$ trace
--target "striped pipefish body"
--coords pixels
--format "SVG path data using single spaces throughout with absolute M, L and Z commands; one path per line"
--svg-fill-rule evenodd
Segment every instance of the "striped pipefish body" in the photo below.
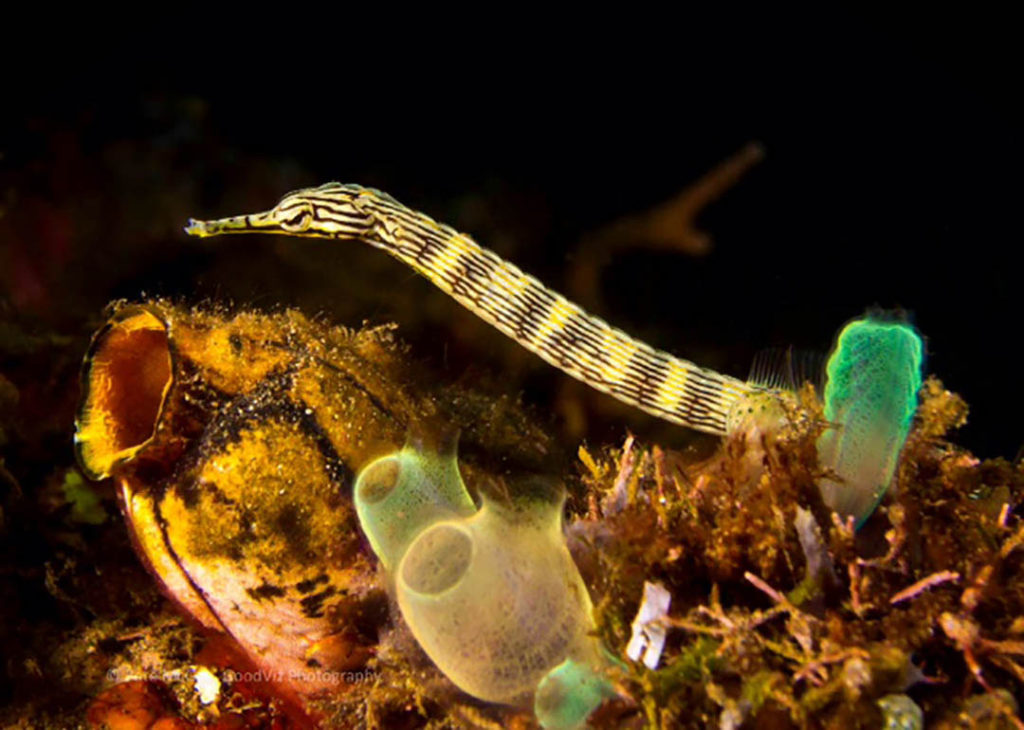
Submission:
M 765 388 L 724 375 L 648 346 L 587 312 L 464 234 L 402 204 L 384 192 L 353 184 L 330 183 L 289 193 L 270 211 L 209 221 L 190 220 L 185 232 L 201 237 L 235 233 L 276 233 L 301 237 L 362 240 L 403 261 L 484 320 L 554 366 L 594 388 L 660 418 L 701 431 L 721 435 L 726 434 L 735 409 Z

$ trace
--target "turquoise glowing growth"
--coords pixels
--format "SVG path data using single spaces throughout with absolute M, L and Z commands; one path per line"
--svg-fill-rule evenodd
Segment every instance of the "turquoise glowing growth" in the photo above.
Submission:
M 586 726 L 586 719 L 604 699 L 614 695 L 614 691 L 606 678 L 596 671 L 592 663 L 581 663 L 571 659 L 567 659 L 548 673 L 539 684 L 535 695 L 534 708 L 536 717 L 545 730 L 575 730 Z
M 594 632 L 590 596 L 566 546 L 562 531 L 563 491 L 513 502 L 482 497 L 482 506 L 477 510 L 462 481 L 454 454 L 440 455 L 407 448 L 369 463 L 357 477 L 354 496 L 361 527 L 392 578 L 397 604 L 413 636 L 438 668 L 464 692 L 487 702 L 526 706 L 538 695 L 544 727 L 565 728 L 582 725 L 586 717 L 611 690 L 600 673 L 606 661 Z M 551 672 L 564 664 L 573 670 Z M 536 691 L 546 677 L 543 692 Z
M 916 331 L 906 323 L 869 316 L 850 323 L 840 332 L 836 346 L 827 364 L 827 383 L 825 389 L 825 418 L 832 426 L 818 439 L 817 448 L 821 464 L 834 472 L 838 479 L 824 479 L 820 486 L 824 502 L 841 516 L 853 516 L 859 526 L 870 515 L 889 487 L 918 402 L 918 391 L 921 385 L 922 341 Z

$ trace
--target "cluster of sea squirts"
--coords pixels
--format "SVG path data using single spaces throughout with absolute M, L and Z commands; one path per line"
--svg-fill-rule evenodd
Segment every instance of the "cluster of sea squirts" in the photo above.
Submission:
M 514 706 L 532 702 L 543 728 L 578 728 L 611 688 L 600 676 L 607 659 L 594 636 L 590 596 L 566 547 L 562 529 L 564 494 L 560 488 L 543 487 L 512 501 L 481 493 L 482 506 L 477 510 L 463 483 L 453 454 L 433 454 L 408 447 L 366 465 L 356 480 L 354 498 L 361 526 L 392 580 L 401 614 L 413 635 L 439 669 L 463 691 L 480 700 Z

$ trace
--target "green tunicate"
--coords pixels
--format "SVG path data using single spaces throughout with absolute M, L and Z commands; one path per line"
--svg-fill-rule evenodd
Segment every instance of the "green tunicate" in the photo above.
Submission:
M 889 322 L 869 317 L 851 322 L 842 330 L 827 365 L 827 384 L 825 388 L 825 417 L 832 426 L 818 439 L 817 448 L 821 465 L 830 469 L 840 478 L 823 480 L 820 486 L 824 502 L 839 515 L 854 517 L 859 526 L 871 513 L 889 487 L 917 405 L 917 395 L 921 384 L 922 342 L 915 329 L 901 322 Z

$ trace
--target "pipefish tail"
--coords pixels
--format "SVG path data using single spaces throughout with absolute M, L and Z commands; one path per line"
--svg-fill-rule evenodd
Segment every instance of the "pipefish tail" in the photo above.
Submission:
M 549 363 L 594 388 L 660 418 L 706 433 L 725 435 L 733 406 L 765 388 L 712 371 L 654 348 L 607 324 L 456 230 L 402 204 L 384 192 L 353 184 L 329 183 L 319 187 L 299 190 L 286 195 L 269 211 L 208 221 L 190 220 L 185 233 L 200 237 L 239 233 L 278 233 L 290 236 L 365 241 L 409 265 L 478 316 Z

